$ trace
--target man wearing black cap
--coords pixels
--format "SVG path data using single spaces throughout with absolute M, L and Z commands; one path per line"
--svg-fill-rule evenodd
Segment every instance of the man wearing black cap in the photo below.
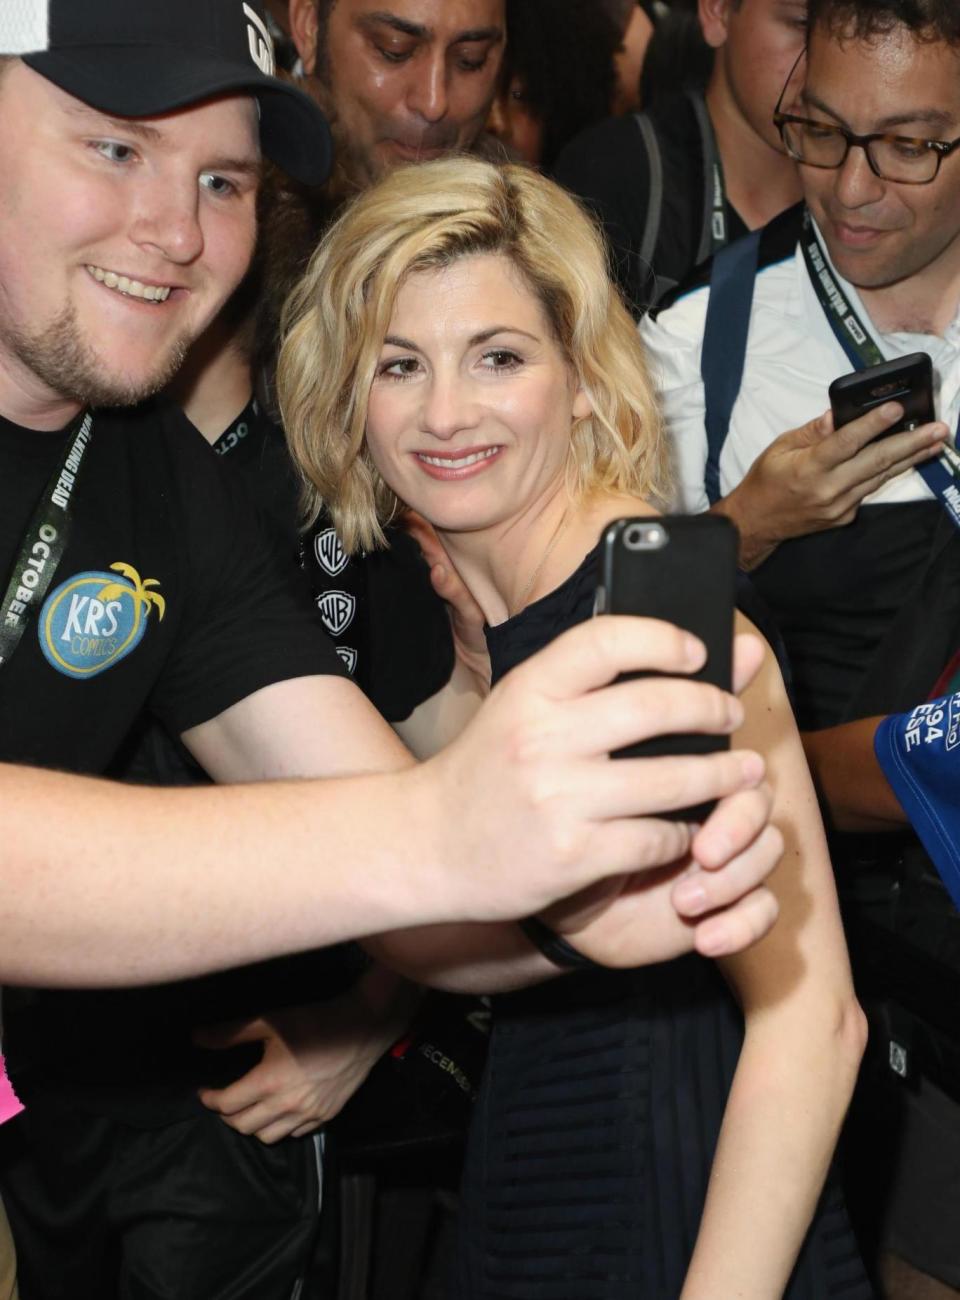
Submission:
M 192 339 L 249 262 L 261 149 L 305 180 L 322 179 L 330 163 L 324 122 L 312 102 L 272 80 L 272 51 L 256 10 L 248 6 L 166 6 L 135 15 L 116 5 L 55 7 L 49 14 L 51 47 L 5 70 L 4 126 L 23 152 L 5 159 L 0 274 L 4 290 L 3 358 L 16 390 L 3 409 L 30 429 L 38 383 L 48 389 L 50 430 L 69 424 L 79 396 L 95 406 L 126 405 L 166 382 Z M 57 995 L 7 999 L 11 1063 L 29 1109 L 21 1125 L 29 1148 L 5 1172 L 27 1293 L 113 1295 L 125 1270 L 157 1293 L 215 1295 L 250 1274 L 246 1295 L 287 1295 L 305 1267 L 318 1205 L 317 1154 L 309 1143 L 247 1144 L 191 1100 L 189 1083 L 228 1081 L 232 1066 L 191 1077 L 195 1062 L 180 1055 L 149 1072 L 142 1044 L 151 1024 L 189 1008 L 198 1020 L 218 1018 L 229 1005 L 199 984 L 181 998 L 141 996 L 127 1007 L 129 1063 L 141 1086 L 132 1094 L 117 1063 L 123 1045 L 96 1032 L 124 1025 L 124 1001 Z M 152 672 L 142 660 L 162 654 L 161 636 L 174 615 L 164 648 L 204 634 L 187 612 L 192 602 L 210 612 L 237 584 L 223 563 L 226 539 L 249 587 L 246 616 L 218 651 L 211 641 L 201 652 L 218 671 L 227 704 L 287 674 L 267 637 L 246 636 L 242 623 L 284 626 L 296 637 L 301 617 L 257 552 L 258 534 L 242 516 L 233 520 L 185 435 L 171 420 L 159 439 L 150 416 L 131 418 L 104 413 L 75 431 L 46 518 L 35 520 L 44 568 L 22 573 L 23 596 L 8 608 L 8 642 L 24 627 L 27 609 L 46 595 L 42 648 L 67 737 L 47 753 L 27 750 L 13 707 L 7 757 L 100 767 L 79 693 L 100 688 L 107 732 L 126 727 Z M 66 549 L 45 594 L 38 585 L 55 563 L 60 518 L 90 508 L 109 521 L 110 560 L 78 560 Z M 151 510 L 144 475 L 167 498 L 181 481 L 207 492 L 202 530 L 189 504 L 168 510 L 185 554 L 174 558 L 167 523 Z M 37 433 L 20 440 L 6 429 L 7 474 L 26 511 L 44 485 L 22 461 Z M 237 633 L 258 641 L 265 672 L 242 681 Z M 302 641 L 294 675 L 328 672 L 326 650 Z M 57 1195 L 87 1210 L 50 1227 L 60 1211 Z M 235 1015 L 254 1005 L 259 974 L 250 978 Z M 189 49 L 169 48 L 178 20 L 191 35 Z M 46 1175 L 61 1182 L 52 1200 L 37 1193 Z M 171 686 L 167 707 L 187 706 L 181 688 Z M 94 44 L 107 29 L 124 50 Z M 55 1133 L 63 1164 L 48 1158 Z M 36 708 L 38 684 L 21 698 Z M 123 1209 L 109 1204 L 124 1187 Z
M 398 742 L 341 674 L 339 659 L 313 626 L 209 451 L 169 407 L 126 408 L 157 390 L 242 276 L 252 249 L 260 148 L 307 181 L 326 167 L 324 123 L 308 100 L 270 78 L 270 44 L 256 9 L 237 0 L 167 0 L 155 9 L 108 0 L 20 0 L 15 17 L 34 54 L 0 67 L 0 547 L 11 570 L 0 610 L 1 757 L 10 762 L 96 774 L 110 764 L 132 721 L 147 703 L 221 781 L 400 768 L 409 762 Z M 703 880 L 721 904 L 762 878 L 776 857 L 761 835 L 766 801 L 750 791 L 759 768 L 731 757 L 646 767 L 643 793 L 602 759 L 628 736 L 594 689 L 619 670 L 644 664 L 682 671 L 691 665 L 678 641 L 657 642 L 613 623 L 571 638 L 499 691 L 462 740 L 424 768 L 324 785 L 144 794 L 65 777 L 0 767 L 6 814 L 1 968 L 8 979 L 30 982 L 129 983 L 163 979 L 354 935 L 465 918 L 505 921 L 615 871 L 678 858 L 689 838 L 685 827 L 622 817 L 732 793 L 713 820 L 721 860 L 747 851 L 734 887 Z M 23 1295 L 151 1294 L 214 1300 L 228 1265 L 258 1300 L 289 1294 L 297 1270 L 273 1285 L 257 1223 L 223 1242 L 139 1243 L 143 1253 L 103 1268 L 104 1243 L 88 1235 L 85 1218 L 98 1173 L 77 1166 L 76 1185 L 50 1187 L 63 1259 L 49 1242 L 37 1257 L 50 1285 L 31 1272 Z M 44 1081 L 57 1073 L 58 1015 L 36 997 L 11 1034 L 18 1084 L 30 1099 L 26 1122 L 42 1126 Z M 551 968 L 510 925 L 489 932 L 497 939 L 483 983 L 544 977 Z M 771 923 L 769 899 L 755 889 L 723 924 L 737 947 Z M 713 696 L 678 683 L 688 728 L 729 729 L 731 719 Z M 157 1202 L 138 1185 L 110 1198 L 115 1223 L 139 1226 Z M 631 687 L 639 732 L 665 726 L 646 683 Z M 678 951 L 696 931 L 678 923 L 671 903 L 655 914 L 674 918 Z M 189 1164 L 190 1143 L 169 1149 L 168 1171 Z M 167 1217 L 186 1231 L 185 1201 L 174 1194 Z M 555 737 L 544 758 L 523 731 Z M 447 964 L 469 967 L 461 945 Z

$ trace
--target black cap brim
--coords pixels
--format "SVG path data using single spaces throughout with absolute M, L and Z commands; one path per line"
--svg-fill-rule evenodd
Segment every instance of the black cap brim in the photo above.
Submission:
M 254 67 L 175 47 L 99 45 L 25 55 L 23 62 L 70 94 L 102 112 L 121 117 L 158 116 L 221 95 L 246 91 L 256 98 L 260 109 L 260 136 L 262 153 L 294 178 L 308 184 L 322 184 L 329 176 L 334 151 L 327 121 L 318 105 L 304 92 L 278 78 L 259 73 Z

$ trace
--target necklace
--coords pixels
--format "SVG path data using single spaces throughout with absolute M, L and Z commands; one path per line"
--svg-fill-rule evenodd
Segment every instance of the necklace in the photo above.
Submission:
M 524 608 L 528 598 L 534 589 L 536 583 L 562 534 L 569 520 L 569 504 L 565 509 L 557 526 L 540 560 L 523 590 L 519 598 L 515 612 L 518 613 Z

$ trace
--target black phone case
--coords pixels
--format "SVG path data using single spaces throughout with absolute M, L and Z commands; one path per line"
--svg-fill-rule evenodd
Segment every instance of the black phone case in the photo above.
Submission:
M 857 371 L 833 380 L 828 390 L 835 428 L 839 428 L 887 401 L 895 400 L 903 405 L 905 417 L 877 437 L 882 438 L 934 421 L 932 365 L 928 353 L 919 352 Z
M 738 534 L 732 523 L 723 516 L 705 514 L 693 516 L 648 517 L 616 520 L 603 531 L 597 599 L 597 611 L 659 618 L 695 633 L 708 647 L 707 663 L 690 679 L 709 682 L 725 690 L 731 690 L 733 626 L 736 592 Z M 662 735 L 615 751 L 614 758 L 712 753 L 729 747 L 728 735 L 680 734 Z M 713 804 L 663 814 L 671 819 L 701 820 L 712 810 Z M 661 546 L 636 546 L 642 531 L 652 526 L 661 528 L 665 539 Z M 640 672 L 624 675 L 629 678 L 660 675 Z

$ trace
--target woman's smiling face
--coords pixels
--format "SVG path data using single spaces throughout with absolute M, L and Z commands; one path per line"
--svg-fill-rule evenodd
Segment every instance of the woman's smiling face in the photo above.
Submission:
M 503 255 L 483 254 L 461 258 L 442 270 L 411 274 L 399 292 L 369 395 L 366 432 L 370 454 L 380 474 L 401 500 L 417 510 L 441 530 L 472 531 L 510 522 L 552 495 L 563 482 L 573 421 L 590 415 L 590 405 L 556 339 L 540 303 L 511 262 Z

